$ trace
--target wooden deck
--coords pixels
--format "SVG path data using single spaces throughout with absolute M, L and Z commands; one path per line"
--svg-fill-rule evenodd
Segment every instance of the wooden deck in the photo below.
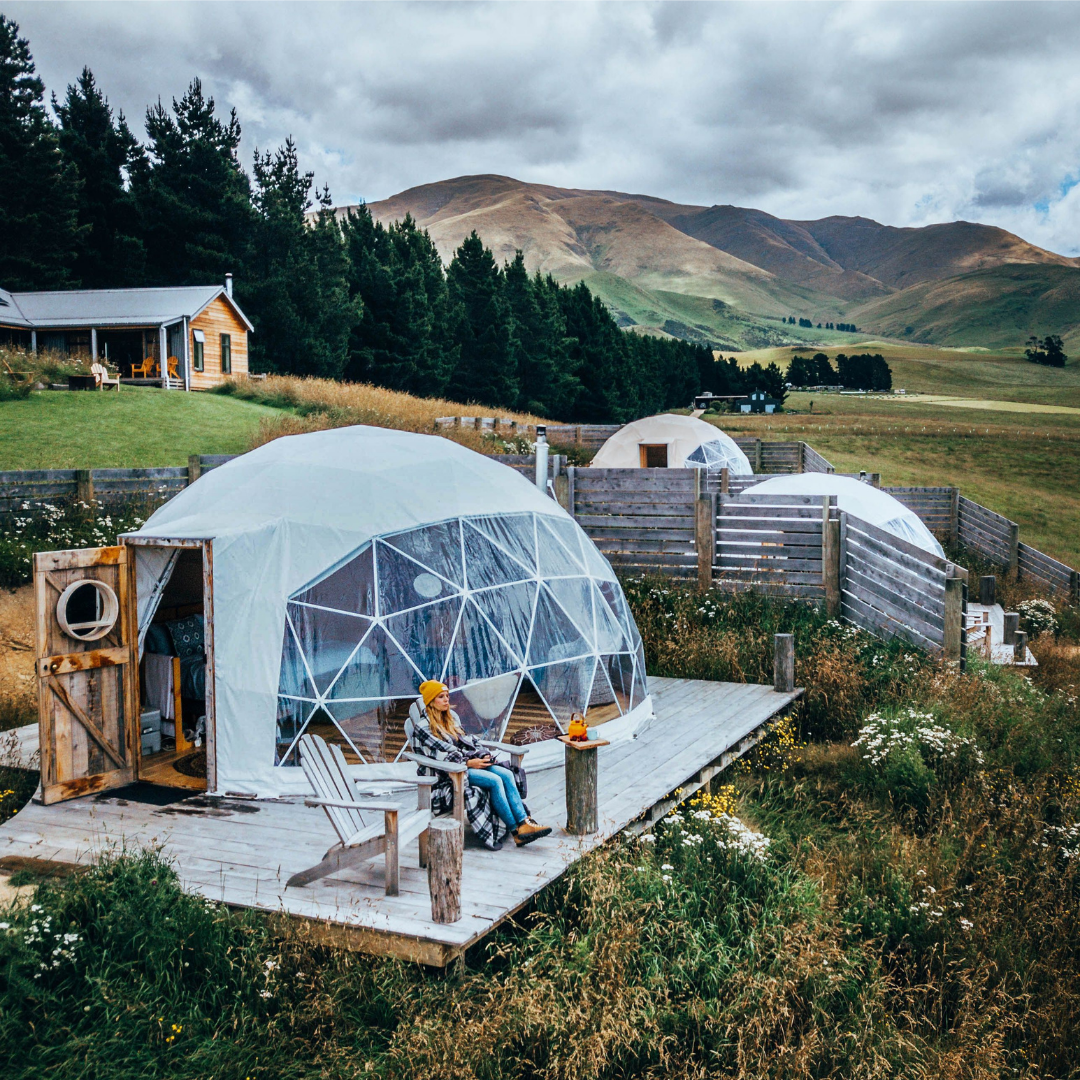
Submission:
M 344 946 L 442 967 L 521 908 L 584 853 L 627 827 L 640 829 L 691 794 L 763 736 L 766 723 L 802 692 L 779 694 L 767 686 L 651 678 L 657 719 L 638 738 L 599 749 L 599 833 L 583 839 L 565 833 L 563 769 L 549 769 L 531 776 L 528 803 L 536 819 L 556 827 L 551 836 L 519 850 L 510 843 L 497 853 L 466 843 L 462 890 L 462 920 L 449 926 L 432 923 L 426 871 L 419 868 L 415 841 L 401 853 L 401 895 L 385 897 L 382 859 L 305 887 L 285 890 L 284 882 L 295 872 L 315 863 L 336 838 L 324 813 L 291 800 L 252 801 L 197 795 L 164 806 L 131 801 L 106 793 L 45 807 L 32 802 L 0 829 L 0 867 L 24 865 L 27 858 L 68 864 L 91 861 L 95 852 L 122 844 L 162 844 L 164 855 L 174 861 L 184 887 L 236 907 L 282 912 L 318 922 L 326 939 Z

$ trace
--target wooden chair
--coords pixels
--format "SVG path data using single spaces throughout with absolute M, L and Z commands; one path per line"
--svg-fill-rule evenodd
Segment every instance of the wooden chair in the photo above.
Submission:
M 453 799 L 453 816 L 464 824 L 465 820 L 464 799 L 464 782 L 467 771 L 466 765 L 437 760 L 415 753 L 413 743 L 413 735 L 416 725 L 427 723 L 425 716 L 422 698 L 418 698 L 410 707 L 408 717 L 404 724 L 406 739 L 406 749 L 399 755 L 405 759 L 428 768 L 448 775 L 454 788 Z M 524 756 L 529 748 L 488 740 L 477 740 L 486 748 L 503 752 L 509 755 L 514 764 L 521 767 Z
M 331 847 L 317 865 L 291 876 L 285 887 L 306 885 L 325 876 L 384 854 L 386 867 L 385 895 L 396 896 L 399 892 L 399 849 L 416 837 L 420 839 L 420 865 L 426 865 L 426 830 L 431 819 L 430 800 L 431 779 L 420 777 L 380 782 L 397 785 L 414 784 L 417 788 L 417 810 L 402 812 L 398 805 L 362 797 L 353 781 L 343 754 L 338 746 L 326 743 L 319 735 L 307 734 L 300 739 L 301 765 L 317 797 L 305 800 L 305 805 L 324 809 L 339 838 L 339 843 Z M 383 820 L 374 820 L 380 812 Z
M 177 356 L 172 355 L 167 357 L 167 369 L 168 377 L 172 378 L 179 379 L 179 373 L 178 369 L 179 361 Z
M 154 377 L 157 372 L 157 364 L 151 356 L 146 356 L 141 363 L 132 365 L 132 377 Z
M 114 385 L 118 393 L 120 389 L 120 377 L 110 378 L 108 370 L 105 365 L 98 363 L 91 364 L 91 371 L 94 375 L 100 390 L 105 390 Z

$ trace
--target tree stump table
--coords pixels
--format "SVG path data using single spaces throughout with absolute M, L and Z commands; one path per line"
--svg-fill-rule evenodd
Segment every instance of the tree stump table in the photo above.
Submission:
M 597 749 L 601 746 L 610 745 L 608 740 L 575 741 L 566 736 L 558 736 L 565 747 L 565 793 L 567 820 L 566 831 L 576 835 L 586 835 L 596 832 L 598 827 L 598 797 L 597 784 L 598 772 Z

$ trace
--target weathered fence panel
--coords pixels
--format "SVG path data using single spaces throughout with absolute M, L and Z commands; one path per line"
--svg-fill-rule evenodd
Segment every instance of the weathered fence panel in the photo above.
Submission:
M 695 502 L 698 491 L 697 469 L 613 469 L 569 468 L 568 473 L 575 519 L 618 571 L 633 573 L 661 573 L 691 579 L 698 572 L 695 540 Z
M 814 472 L 835 473 L 834 466 L 812 447 L 808 444 L 802 443 L 802 472 Z
M 715 587 L 728 591 L 748 588 L 773 596 L 795 597 L 822 603 L 826 598 L 823 565 L 823 524 L 834 512 L 835 499 L 825 496 L 778 495 L 719 495 L 717 501 L 716 540 L 712 582 Z
M 885 487 L 881 488 L 917 514 L 932 532 L 954 536 L 957 528 L 956 513 L 957 490 L 952 487 Z
M 958 520 L 957 539 L 961 544 L 984 555 L 992 561 L 1003 567 L 1012 569 L 1016 568 L 1018 534 L 1019 526 L 1014 522 L 960 495 L 958 502 Z
M 1051 591 L 1059 593 L 1073 600 L 1080 600 L 1080 575 L 1069 566 L 1023 543 L 1018 543 L 1017 575 L 1022 580 L 1032 580 Z
M 943 652 L 946 639 L 946 582 L 949 564 L 944 560 L 884 530 L 845 513 L 841 515 L 841 613 L 850 622 L 884 638 L 897 637 L 932 652 Z

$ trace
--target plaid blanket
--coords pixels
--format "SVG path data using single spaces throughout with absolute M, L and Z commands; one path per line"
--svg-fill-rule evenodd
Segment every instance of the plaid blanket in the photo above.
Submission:
M 424 721 L 413 726 L 413 751 L 436 760 L 465 764 L 470 758 L 481 757 L 491 753 L 471 736 L 464 734 L 452 742 L 436 738 Z M 486 847 L 492 848 L 509 834 L 509 828 L 494 811 L 489 794 L 470 783 L 467 774 L 464 784 L 465 811 L 472 831 Z M 432 788 L 432 811 L 436 814 L 451 813 L 453 808 L 453 788 L 448 774 L 418 765 L 418 775 L 436 775 L 436 782 Z M 523 800 L 527 793 L 524 770 L 514 768 L 514 776 Z M 495 763 L 510 768 L 510 763 L 496 760 Z

